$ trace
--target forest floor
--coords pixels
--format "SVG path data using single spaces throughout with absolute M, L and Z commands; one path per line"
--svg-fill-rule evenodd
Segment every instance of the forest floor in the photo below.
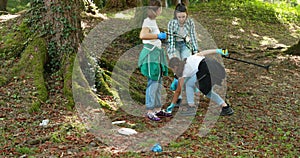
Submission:
M 193 11 L 190 15 L 202 24 L 207 30 L 220 48 L 228 48 L 233 52 L 230 56 L 266 65 L 271 64 L 269 71 L 252 65 L 225 59 L 223 60 L 227 74 L 227 98 L 235 112 L 233 116 L 219 118 L 212 130 L 204 137 L 198 137 L 197 134 L 202 122 L 208 106 L 208 99 L 200 99 L 200 105 L 191 125 L 181 136 L 167 145 L 163 145 L 163 152 L 157 153 L 147 151 L 138 153 L 132 152 L 121 152 L 117 149 L 104 144 L 100 139 L 86 129 L 78 117 L 76 110 L 69 110 L 64 107 L 66 101 L 62 95 L 62 89 L 58 86 L 61 81 L 55 78 L 48 78 L 50 94 L 49 100 L 41 105 L 40 110 L 31 110 L 30 106 L 35 95 L 32 80 L 23 76 L 16 76 L 7 84 L 0 88 L 0 157 L 7 157 L 101 157 L 232 157 L 236 156 L 255 157 L 296 157 L 300 155 L 300 83 L 300 57 L 282 54 L 282 45 L 290 46 L 298 41 L 299 37 L 292 36 L 298 28 L 294 25 L 272 24 L 223 16 L 204 9 L 200 12 Z M 163 125 L 170 120 L 165 119 L 160 123 L 152 123 L 145 118 L 127 117 L 125 112 L 114 114 L 130 123 L 143 124 L 138 127 L 154 129 Z M 41 122 L 46 119 L 50 120 L 48 126 L 40 126 Z M 7 27 L 5 22 L 1 22 L 0 30 Z M 5 66 L 1 66 L 1 75 L 5 75 Z M 116 48 L 110 52 L 117 52 L 121 48 Z M 19 59 L 15 59 L 11 62 L 15 62 Z

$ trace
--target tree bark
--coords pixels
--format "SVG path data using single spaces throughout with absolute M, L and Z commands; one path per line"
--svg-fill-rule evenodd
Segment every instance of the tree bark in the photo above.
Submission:
M 73 63 L 77 53 L 79 45 L 83 36 L 82 32 L 80 14 L 83 8 L 83 4 L 81 0 L 42 0 L 38 1 L 32 1 L 33 9 L 37 9 L 32 12 L 32 17 L 34 22 L 32 27 L 37 28 L 40 33 L 43 34 L 48 46 L 47 58 L 45 66 L 50 73 L 60 74 L 63 79 L 63 90 L 64 94 L 69 100 L 70 105 L 74 104 L 73 103 L 72 94 L 72 73 Z M 39 5 L 42 7 L 35 7 Z
M 124 0 L 107 0 L 107 2 L 105 8 L 109 9 L 118 8 L 125 8 L 126 6 L 126 1 Z
M 7 4 L 7 0 L 0 0 L 0 11 L 7 11 L 6 8 Z
M 115 9 L 120 10 L 136 7 L 137 5 L 137 0 L 107 0 L 105 4 L 105 8 L 108 9 Z
M 144 19 L 147 17 L 147 8 L 144 6 L 148 6 L 145 4 L 148 4 L 148 0 L 138 0 L 137 3 L 137 7 L 135 13 L 135 19 L 134 17 L 136 25 L 136 26 L 141 27 Z
M 61 70 L 64 81 L 63 90 L 64 94 L 68 99 L 71 106 L 74 104 L 72 96 L 72 70 L 75 57 L 82 37 L 81 20 L 80 21 L 81 4 L 80 0 L 72 0 L 74 1 L 66 0 L 47 0 L 47 8 L 55 7 L 62 7 L 62 13 L 59 9 L 57 12 L 53 12 L 51 9 L 47 11 L 48 13 L 47 21 L 51 21 L 54 31 L 57 32 L 54 36 L 50 37 L 50 41 L 56 42 L 57 49 L 59 53 L 57 57 L 60 62 L 59 72 Z

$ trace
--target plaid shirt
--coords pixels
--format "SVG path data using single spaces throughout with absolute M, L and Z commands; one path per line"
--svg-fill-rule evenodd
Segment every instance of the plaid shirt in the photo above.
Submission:
M 184 25 L 184 31 L 188 33 L 187 36 L 189 36 L 191 40 L 187 44 L 188 46 L 191 45 L 192 52 L 198 51 L 198 44 L 196 36 L 195 26 L 193 20 L 189 18 L 188 17 Z M 172 19 L 174 20 L 169 21 L 168 26 L 168 34 L 178 34 L 179 32 L 179 27 L 180 29 L 179 23 L 177 19 Z M 170 35 L 168 37 L 169 48 L 168 46 L 167 52 L 169 53 L 173 53 L 175 50 L 175 46 L 176 38 L 178 38 L 178 37 Z

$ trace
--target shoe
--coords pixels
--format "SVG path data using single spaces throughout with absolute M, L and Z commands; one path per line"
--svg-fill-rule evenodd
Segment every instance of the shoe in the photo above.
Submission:
M 179 114 L 182 116 L 195 116 L 197 111 L 196 112 L 196 107 L 192 106 L 186 106 L 183 110 L 182 108 Z
M 228 116 L 234 114 L 234 113 L 233 109 L 229 106 L 227 107 L 222 107 L 222 112 L 221 110 L 220 116 Z
M 155 113 L 156 116 L 161 117 L 170 117 L 173 115 L 170 113 L 168 113 L 162 110 L 160 111 Z
M 155 121 L 160 121 L 161 119 L 154 114 L 152 113 L 148 113 L 147 116 L 150 120 Z

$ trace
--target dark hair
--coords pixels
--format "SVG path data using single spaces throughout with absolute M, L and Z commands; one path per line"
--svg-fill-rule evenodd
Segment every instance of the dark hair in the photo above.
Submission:
M 156 16 L 156 12 L 161 6 L 162 8 L 162 5 L 161 0 L 150 0 L 148 8 L 147 14 L 150 19 L 154 19 Z
M 169 67 L 171 68 L 175 68 L 176 65 L 177 69 L 176 72 L 173 73 L 175 73 L 177 77 L 182 77 L 183 73 L 183 70 L 186 63 L 186 57 L 184 60 L 180 60 L 178 57 L 174 57 L 170 59 L 169 63 Z
M 175 8 L 174 15 L 174 19 L 178 18 L 176 17 L 176 13 L 184 12 L 188 14 L 187 9 L 184 3 L 178 3 Z

